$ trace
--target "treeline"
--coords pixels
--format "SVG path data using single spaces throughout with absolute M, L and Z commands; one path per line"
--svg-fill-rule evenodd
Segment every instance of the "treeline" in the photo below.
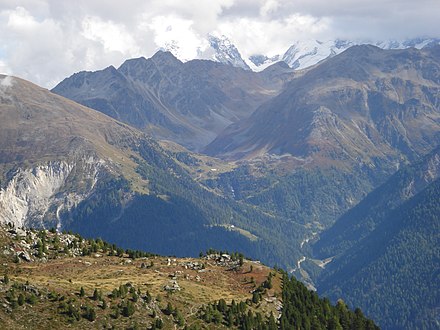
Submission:
M 263 297 L 272 287 L 273 272 L 269 273 L 268 278 L 257 287 L 253 292 L 252 298 L 238 303 L 233 300 L 229 305 L 223 299 L 203 307 L 199 313 L 199 318 L 208 323 L 216 325 L 221 325 L 231 328 L 243 330 L 272 330 L 276 329 L 287 330 L 376 330 L 380 328 L 371 320 L 366 318 L 360 309 L 350 310 L 341 299 L 334 307 L 327 298 L 321 298 L 314 292 L 307 289 L 304 284 L 289 276 L 283 271 L 279 270 L 283 277 L 282 297 L 283 301 L 283 307 L 279 320 L 272 313 L 264 315 L 259 308 Z M 199 329 L 198 326 L 191 329 Z
M 254 259 L 258 259 L 269 265 L 277 265 L 287 268 L 295 263 L 300 256 L 298 251 L 291 249 L 292 241 L 300 241 L 304 235 L 305 229 L 294 222 L 261 212 L 257 207 L 225 198 L 213 193 L 195 181 L 191 177 L 182 167 L 177 164 L 173 154 L 166 155 L 166 151 L 158 152 L 159 146 L 143 141 L 137 148 L 143 159 L 135 159 L 138 163 L 137 171 L 148 183 L 149 195 L 133 193 L 129 188 L 129 182 L 123 178 L 105 178 L 99 182 L 93 194 L 74 209 L 69 216 L 73 221 L 64 221 L 66 228 L 82 234 L 87 237 L 102 237 L 125 248 L 153 251 L 160 254 L 183 256 L 197 256 L 199 252 L 211 246 L 217 249 L 230 249 L 241 251 Z M 230 224 L 245 230 L 256 236 L 258 240 L 251 240 L 238 231 L 230 230 L 221 226 Z
M 283 279 L 283 308 L 279 326 L 283 330 L 292 330 L 296 329 L 301 330 L 318 329 L 339 330 L 375 330 L 380 328 L 371 320 L 367 319 L 359 308 L 356 308 L 354 312 L 348 309 L 345 303 L 340 299 L 334 307 L 330 302 L 327 298 L 320 298 L 316 293 L 309 290 L 300 282 L 293 278 L 289 278 L 285 273 Z

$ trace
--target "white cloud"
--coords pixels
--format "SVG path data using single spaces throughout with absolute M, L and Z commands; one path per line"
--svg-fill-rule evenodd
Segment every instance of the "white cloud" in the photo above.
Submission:
M 274 12 L 279 8 L 280 4 L 278 0 L 266 0 L 264 4 L 261 7 L 260 11 L 260 15 L 264 17 Z
M 139 48 L 131 35 L 124 25 L 113 22 L 109 20 L 105 21 L 98 17 L 92 16 L 87 16 L 82 23 L 82 35 L 86 38 L 99 43 L 104 47 L 104 50 L 110 52 L 115 51 L 128 54 L 132 52 L 139 52 Z
M 295 41 L 305 39 L 305 35 L 309 38 L 320 38 L 329 30 L 330 20 L 325 18 L 317 19 L 308 15 L 294 14 L 280 20 L 257 20 L 250 18 L 234 18 L 219 25 L 219 30 L 228 37 L 232 39 L 238 48 L 244 56 L 249 56 L 255 54 L 264 54 L 270 56 L 276 55 L 285 52 L 290 45 Z
M 3 87 L 10 87 L 12 86 L 14 81 L 12 77 L 10 76 L 5 76 L 4 78 L 0 80 L 0 86 Z
M 36 21 L 25 8 L 21 7 L 17 7 L 15 11 L 9 11 L 8 21 L 7 23 L 7 27 L 17 31 L 22 31 L 24 32 L 31 31 L 36 28 L 38 24 Z
M 153 18 L 151 24 L 147 25 L 154 33 L 154 42 L 158 47 L 170 49 L 171 48 L 176 48 L 180 58 L 186 60 L 192 59 L 197 57 L 199 52 L 204 50 L 209 46 L 203 36 L 199 35 L 193 28 L 194 22 L 191 20 L 179 18 L 175 16 L 158 16 Z
M 282 53 L 297 40 L 341 38 L 362 38 L 379 39 L 423 36 L 440 37 L 440 0 L 333 0 L 212 0 L 208 1 L 192 0 L 125 0 L 79 0 L 71 1 L 49 0 L 0 0 L 0 71 L 22 77 L 49 88 L 65 77 L 79 70 L 98 70 L 110 65 L 118 66 L 127 58 L 142 56 L 149 57 L 160 47 L 175 46 L 179 48 L 180 56 L 185 59 L 193 58 L 200 52 L 206 52 L 208 45 L 205 39 L 207 33 L 225 34 L 234 42 L 244 56 L 259 53 L 270 55 Z

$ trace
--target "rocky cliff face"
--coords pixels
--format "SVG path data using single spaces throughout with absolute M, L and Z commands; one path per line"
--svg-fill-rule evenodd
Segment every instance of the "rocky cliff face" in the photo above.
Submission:
M 127 145 L 139 138 L 140 133 L 112 120 L 105 116 L 60 97 L 18 78 L 0 76 L 0 165 L 0 222 L 5 223 L 11 222 L 17 226 L 42 227 L 61 227 L 71 221 L 69 211 L 91 195 L 98 181 L 105 176 L 130 172 L 134 175 L 133 164 L 125 153 Z
M 102 163 L 95 161 L 92 157 L 77 163 L 64 161 L 51 161 L 43 165 L 36 166 L 31 168 L 18 168 L 12 176 L 5 188 L 0 190 L 0 222 L 5 223 L 12 223 L 17 227 L 29 227 L 44 228 L 53 227 L 62 228 L 62 219 L 61 214 L 67 212 L 89 196 L 97 182 L 99 173 Z M 73 179 L 79 179 L 81 176 L 82 180 L 81 185 L 77 185 L 77 189 L 70 190 L 66 188 Z M 76 171 L 80 166 L 82 171 Z

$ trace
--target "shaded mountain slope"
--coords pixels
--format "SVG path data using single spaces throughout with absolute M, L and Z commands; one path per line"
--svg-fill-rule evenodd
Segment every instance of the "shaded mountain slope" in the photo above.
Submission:
M 252 257 L 263 260 L 270 264 L 286 265 L 294 261 L 296 253 L 289 245 L 289 240 L 302 235 L 303 229 L 294 223 L 266 214 L 255 208 L 219 196 L 195 182 L 177 159 L 182 156 L 164 149 L 139 131 L 91 109 L 84 107 L 20 79 L 2 76 L 0 116 L 0 144 L 1 164 L 0 220 L 33 227 L 57 227 L 61 229 L 72 229 L 90 237 L 100 236 L 123 246 L 176 255 L 195 255 L 209 247 L 232 250 L 240 250 Z M 183 161 L 192 160 L 187 154 Z M 5 87 L 5 79 L 12 83 Z
M 439 84 L 440 80 L 440 46 L 419 50 L 413 49 L 385 51 L 373 46 L 355 46 L 315 67 L 289 83 L 283 92 L 261 106 L 248 118 L 231 125 L 204 150 L 209 154 L 233 159 L 256 157 L 266 153 L 282 155 L 287 153 L 307 161 L 313 160 L 317 164 L 344 167 L 377 167 L 392 166 L 404 159 L 413 159 L 429 151 L 440 142 Z
M 329 229 L 322 234 L 318 242 L 315 243 L 313 247 L 315 255 L 323 259 L 349 250 L 384 222 L 386 223 L 389 211 L 397 208 L 424 189 L 431 183 L 440 177 L 440 147 L 438 147 L 420 160 L 409 166 L 404 167 L 396 173 L 383 184 L 368 195 L 357 205 L 346 213 Z
M 334 259 L 321 274 L 318 283 L 318 291 L 334 300 L 342 297 L 351 306 L 359 306 L 384 329 L 439 329 L 438 313 L 440 297 L 438 288 L 440 269 L 439 265 L 440 247 L 440 180 L 437 179 L 409 200 L 398 206 L 385 212 L 381 222 L 362 239 Z M 381 194 L 380 190 L 373 192 Z
M 100 111 L 140 129 L 159 139 L 167 139 L 179 143 L 192 150 L 197 150 L 206 145 L 216 137 L 226 126 L 250 115 L 260 104 L 278 93 L 286 80 L 291 79 L 292 70 L 284 65 L 276 64 L 266 73 L 257 73 L 210 61 L 198 60 L 182 63 L 170 53 L 160 51 L 149 59 L 142 58 L 127 60 L 117 69 L 111 67 L 95 72 L 81 72 L 67 78 L 54 88 L 53 92 Z

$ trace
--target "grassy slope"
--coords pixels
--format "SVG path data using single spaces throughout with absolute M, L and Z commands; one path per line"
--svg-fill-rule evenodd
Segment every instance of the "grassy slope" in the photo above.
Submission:
M 47 262 L 37 258 L 31 262 L 22 261 L 14 263 L 13 253 L 5 255 L 4 251 L 18 250 L 22 248 L 21 238 L 18 239 L 0 229 L 0 243 L 3 253 L 0 253 L 0 274 L 7 274 L 10 280 L 6 285 L 3 279 L 0 283 L 0 329 L 26 329 L 93 328 L 115 326 L 119 328 L 138 327 L 150 327 L 153 321 L 152 313 L 155 309 L 158 318 L 163 320 L 165 328 L 172 328 L 175 322 L 174 317 L 165 315 L 163 311 L 169 302 L 181 312 L 187 325 L 202 323 L 197 317 L 197 312 L 202 305 L 224 298 L 228 304 L 234 299 L 238 302 L 252 298 L 251 291 L 266 279 L 271 269 L 247 260 L 238 271 L 228 271 L 226 267 L 216 265 L 214 261 L 203 259 L 172 259 L 169 265 L 167 258 L 158 256 L 133 260 L 127 257 L 108 256 L 100 250 L 97 255 L 75 257 L 64 254 L 61 247 L 55 252 L 52 242 L 56 234 L 47 233 Z M 128 282 L 144 296 L 147 291 L 152 295 L 152 301 L 146 304 L 141 297 L 135 304 L 135 313 L 129 317 L 120 316 L 115 320 L 113 306 L 120 302 L 122 298 L 110 298 L 109 294 L 116 288 Z M 12 308 L 5 298 L 14 283 L 27 283 L 33 288 L 37 289 L 40 294 L 34 306 L 28 303 Z M 96 320 L 91 322 L 82 317 L 79 321 L 71 322 L 69 317 L 61 312 L 60 305 L 71 300 L 75 306 L 92 306 L 96 313 Z M 181 271 L 176 277 L 182 290 L 171 294 L 164 291 L 164 286 L 171 283 L 169 275 Z M 278 274 L 273 280 L 273 287 L 265 296 L 281 296 L 281 280 Z M 257 308 L 264 313 L 276 312 L 277 303 L 264 301 Z M 189 262 L 202 262 L 207 266 L 203 272 L 186 268 L 181 264 Z M 102 296 L 108 307 L 103 310 L 102 303 L 91 299 L 95 288 L 102 291 Z M 141 268 L 142 263 L 150 264 L 155 263 L 151 268 Z M 86 296 L 79 297 L 80 287 L 85 289 Z M 23 291 L 16 289 L 16 296 Z M 59 298 L 53 299 L 54 294 Z

